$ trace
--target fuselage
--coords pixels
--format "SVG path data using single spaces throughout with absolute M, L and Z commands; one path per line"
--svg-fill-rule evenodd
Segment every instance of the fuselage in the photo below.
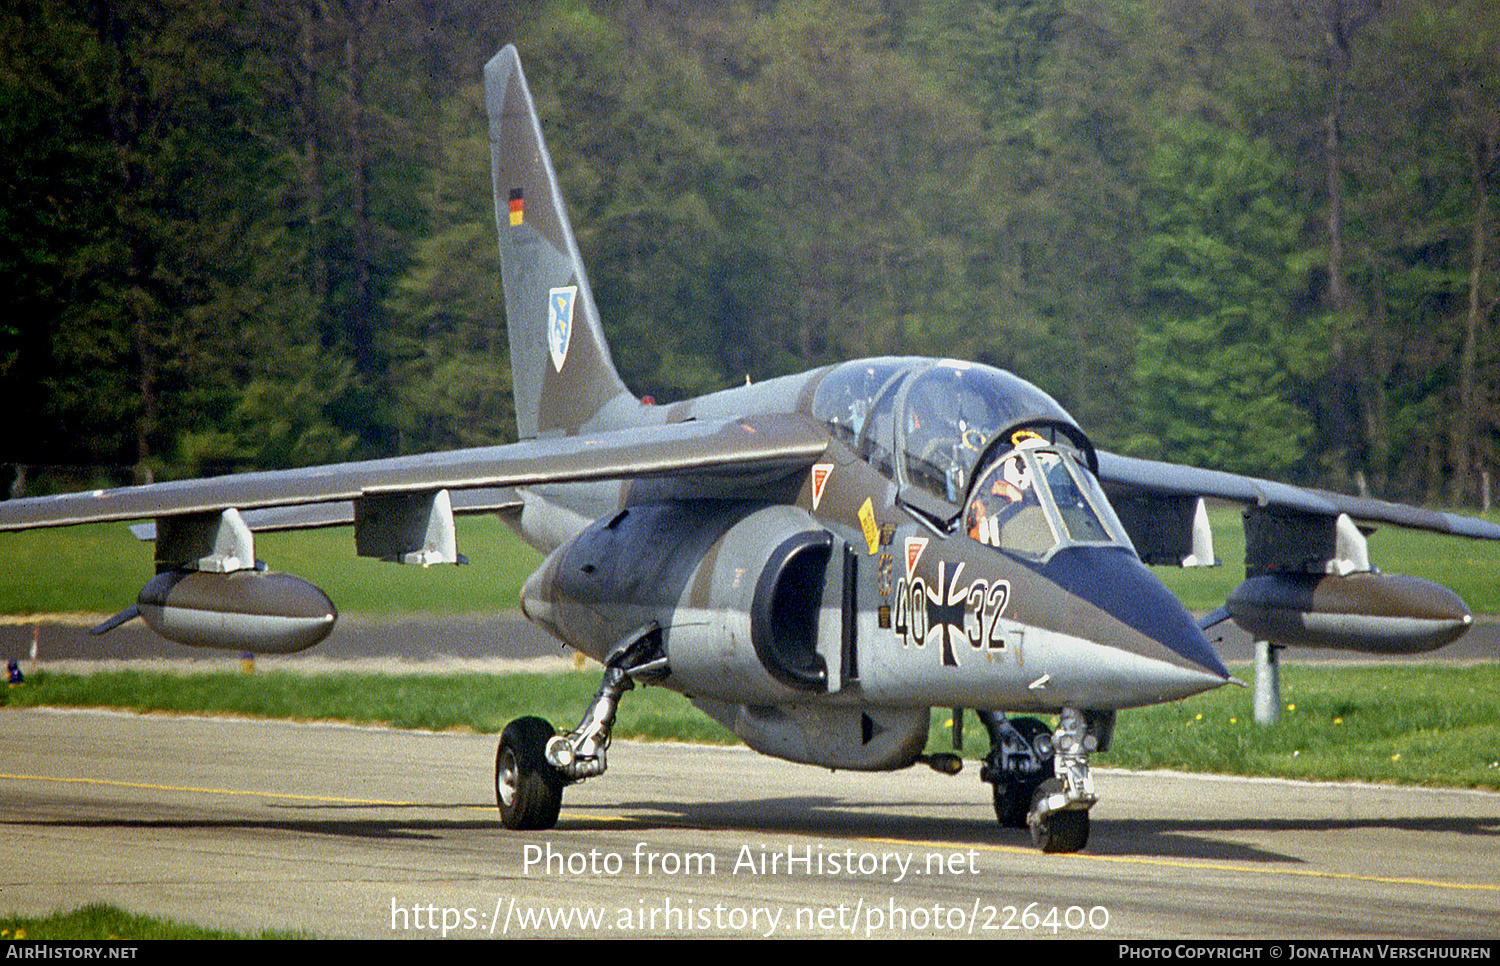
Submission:
M 1223 684 L 1229 675 L 1191 616 L 1137 557 L 1092 473 L 1093 447 L 1071 416 L 1047 394 L 1009 373 L 979 365 L 917 358 L 882 358 L 856 361 L 658 407 L 618 397 L 585 431 L 779 413 L 815 421 L 829 433 L 825 457 L 795 476 L 744 483 L 728 495 L 715 482 L 678 478 L 617 484 L 557 485 L 531 491 L 522 531 L 543 550 L 554 550 L 622 509 L 692 505 L 703 524 L 672 524 L 697 533 L 704 546 L 665 553 L 654 590 L 600 584 L 597 593 L 654 603 L 669 658 L 675 637 L 700 641 L 708 623 L 719 636 L 753 638 L 754 593 L 733 594 L 772 551 L 735 547 L 747 560 L 725 567 L 719 544 L 732 529 L 796 528 L 787 513 L 799 513 L 832 536 L 832 545 L 802 554 L 806 599 L 778 606 L 808 611 L 806 638 L 787 646 L 792 684 L 780 694 L 775 657 L 759 652 L 768 680 L 724 685 L 700 645 L 680 645 L 672 666 L 685 669 L 663 683 L 695 695 L 715 686 L 723 699 L 744 703 L 970 707 L 1003 710 L 1114 709 L 1174 700 Z M 653 530 L 643 529 L 634 546 L 605 533 L 586 537 L 595 554 L 649 556 Z M 819 688 L 798 687 L 796 667 L 810 661 L 826 669 Z M 672 578 L 671 558 L 695 555 L 704 562 Z M 568 641 L 590 652 L 609 647 L 609 629 L 592 641 Z

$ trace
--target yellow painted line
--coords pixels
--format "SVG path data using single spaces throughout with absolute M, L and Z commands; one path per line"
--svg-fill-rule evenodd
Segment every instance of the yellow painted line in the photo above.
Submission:
M 1219 862 L 1131 856 L 1114 856 L 1073 853 L 1048 856 L 1048 861 L 1074 861 L 1227 872 L 1242 875 L 1270 875 L 1408 886 L 1422 886 L 1464 891 L 1500 892 L 1500 884 L 1457 882 L 1336 872 L 1312 869 L 1294 869 L 1265 866 L 1232 865 Z M 1021 847 L 964 843 L 944 843 L 918 842 L 894 839 L 865 839 L 865 841 L 914 847 L 965 849 L 1039 857 L 1042 853 Z
M 642 821 L 639 818 L 621 815 L 600 815 L 596 814 L 562 811 L 559 815 L 559 820 L 566 819 L 588 823 L 637 822 Z M 684 821 L 676 821 L 669 818 L 660 818 L 655 820 L 656 824 L 687 828 L 699 827 Z M 715 829 L 703 829 L 708 832 Z
M 247 797 L 252 797 L 323 803 L 365 805 L 376 807 L 419 807 L 428 803 L 388 800 L 378 800 L 206 787 L 170 785 L 90 778 L 0 773 L 0 780 L 7 780 L 66 783 L 160 791 Z M 465 809 L 487 813 L 495 813 L 495 806 L 462 805 Z M 626 819 L 611 817 L 587 816 L 579 814 L 573 817 L 593 821 Z
M 268 798 L 298 801 L 395 807 L 410 807 L 421 803 L 333 797 L 232 789 L 168 785 L 89 778 L 34 775 L 0 773 L 0 779 L 28 781 L 69 783 L 160 791 L 170 791 L 217 795 Z

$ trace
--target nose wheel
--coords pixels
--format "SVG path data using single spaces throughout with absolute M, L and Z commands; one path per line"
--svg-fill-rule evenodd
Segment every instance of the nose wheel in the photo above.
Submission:
M 989 733 L 992 748 L 981 769 L 981 778 L 993 785 L 995 813 L 1002 828 L 1029 828 L 1033 843 L 1045 853 L 1077 852 L 1087 844 L 1090 826 L 1089 810 L 1097 800 L 1089 768 L 1089 754 L 1106 746 L 1113 728 L 1114 713 L 1063 708 L 1055 732 L 1034 718 L 1009 719 L 998 711 L 977 712 Z
M 1036 790 L 1027 820 L 1029 825 L 1033 844 L 1045 853 L 1069 853 L 1081 850 L 1087 842 L 1090 828 L 1090 816 L 1086 807 L 1069 807 L 1066 783 L 1061 779 L 1054 777 L 1046 780 Z
M 1089 712 L 1067 707 L 1060 710 L 1058 725 L 1052 736 L 1054 775 L 1040 784 L 1034 794 L 1026 821 L 1035 845 L 1044 852 L 1059 853 L 1076 852 L 1086 844 L 1089 832 L 1089 810 L 1097 801 L 1089 768 L 1089 757 L 1093 751 L 1106 747 L 1113 728 L 1113 711 Z

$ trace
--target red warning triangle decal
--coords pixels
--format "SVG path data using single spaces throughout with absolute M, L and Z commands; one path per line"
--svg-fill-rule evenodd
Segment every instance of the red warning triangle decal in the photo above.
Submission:
M 905 541 L 905 562 L 907 579 L 910 580 L 918 562 L 929 541 L 926 537 L 908 537 Z
M 817 510 L 821 501 L 825 486 L 834 468 L 833 464 L 815 464 L 812 468 L 812 508 Z

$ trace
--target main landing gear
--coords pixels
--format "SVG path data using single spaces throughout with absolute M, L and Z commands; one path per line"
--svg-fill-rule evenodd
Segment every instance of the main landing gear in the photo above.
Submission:
M 1113 712 L 1086 712 L 1065 707 L 1054 732 L 1034 718 L 1009 719 L 998 711 L 977 711 L 990 736 L 991 749 L 981 768 L 981 779 L 992 784 L 996 817 L 1002 827 L 1030 829 L 1032 840 L 1043 852 L 1076 852 L 1085 846 L 1089 832 L 1089 810 L 1096 801 L 1087 759 L 1092 751 L 1106 748 L 1113 725 Z
M 504 827 L 516 830 L 540 830 L 554 827 L 559 814 L 564 786 L 605 773 L 610 733 L 621 696 L 634 687 L 633 675 L 649 680 L 660 674 L 666 663 L 660 652 L 659 634 L 654 625 L 643 634 L 616 648 L 607 662 L 602 682 L 576 730 L 557 736 L 552 725 L 539 717 L 521 717 L 507 724 L 497 747 L 495 779 L 497 802 Z
M 541 718 L 530 716 L 516 719 L 508 724 L 502 733 L 496 756 L 496 782 L 497 802 L 505 828 L 521 830 L 552 828 L 558 818 L 565 778 L 546 761 L 546 745 L 555 735 L 553 725 Z

